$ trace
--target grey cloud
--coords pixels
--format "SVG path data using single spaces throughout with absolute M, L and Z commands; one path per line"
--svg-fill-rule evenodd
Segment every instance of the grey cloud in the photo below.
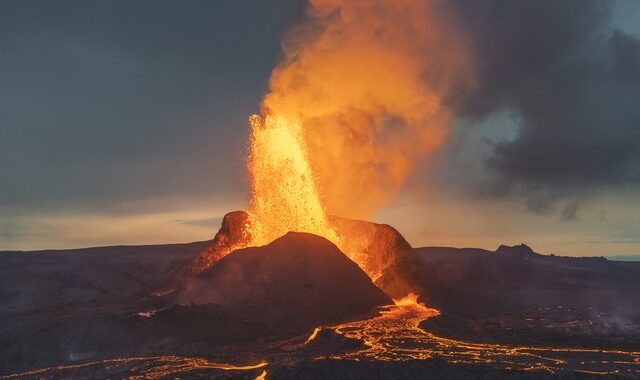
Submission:
M 468 39 L 477 71 L 478 89 L 471 93 L 458 94 L 451 100 L 459 118 L 474 121 L 501 110 L 510 110 L 518 115 L 519 125 L 515 138 L 497 142 L 484 160 L 491 180 L 481 185 L 488 193 L 497 196 L 518 194 L 524 196 L 530 208 L 542 211 L 553 206 L 556 200 L 570 198 L 577 193 L 594 189 L 640 183 L 640 58 L 640 39 L 617 30 L 611 24 L 612 2 L 575 0 L 571 1 L 524 1 L 482 0 L 473 2 L 459 1 L 450 4 Z
M 55 1 L 9 0 L 0 2 L 0 184 L 0 208 L 32 208 L 39 209 L 98 208 L 149 197 L 244 191 L 243 164 L 246 140 L 246 116 L 256 110 L 270 72 L 278 58 L 282 34 L 302 15 L 304 0 L 187 2 L 161 1 Z M 515 113 L 519 126 L 514 136 L 500 140 L 493 136 L 488 152 L 481 152 L 486 171 L 486 181 L 474 180 L 475 191 L 497 197 L 524 196 L 527 207 L 537 212 L 556 212 L 568 207 L 578 194 L 599 187 L 613 187 L 640 183 L 640 42 L 637 37 L 612 27 L 612 2 L 593 0 L 473 0 L 451 0 L 444 4 L 459 21 L 459 29 L 466 36 L 477 72 L 477 91 L 453 94 L 450 100 L 457 116 L 471 125 L 499 112 Z
M 577 219 L 577 215 L 580 207 L 580 203 L 575 200 L 571 202 L 562 210 L 561 215 L 562 220 L 567 221 L 572 221 Z

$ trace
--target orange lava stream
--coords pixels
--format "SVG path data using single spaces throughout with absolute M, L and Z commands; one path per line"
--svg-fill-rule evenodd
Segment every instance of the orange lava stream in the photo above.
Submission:
M 205 370 L 210 369 L 228 371 L 248 371 L 263 368 L 269 364 L 264 361 L 254 365 L 239 366 L 225 363 L 218 363 L 201 358 L 170 356 L 154 356 L 152 357 L 130 357 L 101 360 L 94 361 L 71 365 L 64 365 L 42 368 L 9 375 L 0 376 L 0 379 L 40 378 L 51 372 L 58 375 L 75 371 L 106 368 L 110 374 L 120 371 L 137 374 L 123 377 L 132 380 L 151 380 L 164 378 L 168 376 L 195 370 Z M 265 370 L 258 378 L 264 379 L 267 375 Z M 70 377 L 76 376 L 66 375 Z
M 317 358 L 323 359 L 397 361 L 412 360 L 423 360 L 431 358 L 443 359 L 450 363 L 477 364 L 508 369 L 557 373 L 564 370 L 596 374 L 640 374 L 640 352 L 616 350 L 515 346 L 495 344 L 471 343 L 457 340 L 438 337 L 420 328 L 419 322 L 439 314 L 437 310 L 428 308 L 408 298 L 396 301 L 396 305 L 390 306 L 377 317 L 329 327 L 337 333 L 347 338 L 361 340 L 366 347 L 356 351 Z
M 421 321 L 439 314 L 437 310 L 428 308 L 418 303 L 410 295 L 402 299 L 395 300 L 396 304 L 387 306 L 378 317 L 315 329 L 303 345 L 313 344 L 321 330 L 328 329 L 347 338 L 359 340 L 364 344 L 363 348 L 344 353 L 332 354 L 316 357 L 316 361 L 326 359 L 360 361 L 397 361 L 442 359 L 451 364 L 484 365 L 495 368 L 528 371 L 543 371 L 553 374 L 573 372 L 594 375 L 620 374 L 635 377 L 640 375 L 640 352 L 632 351 L 570 348 L 519 346 L 496 344 L 473 343 L 438 337 L 420 328 Z M 100 373 L 112 378 L 125 378 L 133 380 L 165 378 L 200 370 L 241 371 L 263 370 L 255 379 L 265 380 L 267 376 L 266 366 L 278 364 L 277 355 L 271 364 L 263 361 L 254 365 L 241 366 L 215 362 L 202 358 L 170 356 L 119 358 L 95 361 L 78 364 L 55 366 L 2 376 L 0 379 L 13 379 L 55 376 L 68 377 L 96 376 Z M 288 353 L 285 360 L 292 359 Z
M 317 327 L 314 330 L 304 343 L 305 344 L 307 344 L 312 341 L 317 337 L 317 335 L 321 330 L 321 328 Z

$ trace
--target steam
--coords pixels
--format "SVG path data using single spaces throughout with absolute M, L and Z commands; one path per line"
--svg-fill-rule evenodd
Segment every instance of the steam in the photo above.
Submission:
M 451 20 L 436 0 L 365 1 L 310 0 L 306 21 L 289 32 L 283 44 L 283 60 L 273 71 L 270 81 L 270 91 L 263 100 L 262 116 L 277 115 L 299 123 L 313 178 L 326 213 L 363 218 L 387 204 L 399 191 L 415 167 L 415 162 L 437 148 L 446 136 L 450 113 L 445 104 L 448 96 L 458 88 L 472 84 L 465 50 Z

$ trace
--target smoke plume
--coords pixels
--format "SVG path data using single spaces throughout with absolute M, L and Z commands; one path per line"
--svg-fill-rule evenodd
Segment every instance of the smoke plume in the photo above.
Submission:
M 299 123 L 315 185 L 327 213 L 353 217 L 366 217 L 392 199 L 410 174 L 417 159 L 430 153 L 444 141 L 451 112 L 446 106 L 446 99 L 458 89 L 472 84 L 466 50 L 453 25 L 453 21 L 438 1 L 366 1 L 311 0 L 305 21 L 291 30 L 283 44 L 283 59 L 272 73 L 269 92 L 263 100 L 262 114 L 283 116 Z

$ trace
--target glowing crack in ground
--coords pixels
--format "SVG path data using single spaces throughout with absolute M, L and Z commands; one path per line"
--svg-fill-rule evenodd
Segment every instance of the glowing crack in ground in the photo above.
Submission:
M 640 374 L 640 352 L 614 350 L 518 346 L 497 344 L 472 343 L 438 337 L 420 328 L 419 323 L 428 318 L 438 315 L 438 311 L 416 303 L 407 302 L 397 305 L 389 306 L 376 317 L 329 327 L 342 336 L 363 341 L 365 348 L 347 353 L 323 356 L 317 359 L 366 360 L 389 361 L 422 360 L 433 358 L 443 359 L 452 364 L 478 364 L 507 369 L 550 372 L 573 371 L 595 374 Z

